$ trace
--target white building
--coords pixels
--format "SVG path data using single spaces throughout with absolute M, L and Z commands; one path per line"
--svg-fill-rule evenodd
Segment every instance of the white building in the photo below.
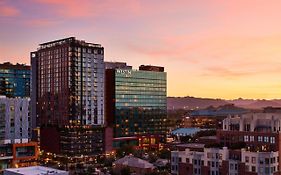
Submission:
M 30 98 L 8 98 L 4 96 L 0 96 L 0 142 L 1 144 L 18 143 L 26 143 L 30 140 L 31 136 L 31 125 L 30 108 L 29 110 L 30 104 Z
M 278 171 L 279 152 L 252 152 L 241 149 L 239 153 L 241 157 L 241 160 L 230 156 L 231 152 L 227 147 L 221 148 L 204 148 L 204 152 L 198 151 L 191 151 L 189 147 L 184 151 L 171 151 L 171 173 L 175 175 L 184 175 L 180 168 L 180 164 L 184 164 L 184 169 L 187 169 L 192 166 L 192 170 L 189 170 L 189 174 L 198 175 L 207 174 L 203 172 L 203 167 L 207 168 L 211 175 L 217 175 L 222 174 L 221 170 L 226 170 L 229 175 L 238 175 L 240 171 L 245 173 L 249 172 L 253 172 L 259 175 L 272 175 Z M 239 171 L 239 167 L 246 167 L 243 169 Z M 245 164 L 245 166 L 238 166 L 242 164 Z
M 267 175 L 272 174 L 278 170 L 278 166 L 279 152 L 253 152 L 245 151 L 245 149 L 242 149 L 241 154 L 241 161 L 245 163 L 246 167 L 246 170 L 250 172 L 255 172 L 261 175 Z
M 232 130 L 243 131 L 253 132 L 266 130 L 272 132 L 280 132 L 281 130 L 281 113 L 247 113 L 245 114 L 232 116 L 228 116 L 227 118 L 223 120 L 223 130 L 226 131 Z
M 4 170 L 4 175 L 68 175 L 70 174 L 66 171 L 59 170 L 47 167 L 39 166 L 33 166 L 31 167 L 17 168 L 13 168 Z

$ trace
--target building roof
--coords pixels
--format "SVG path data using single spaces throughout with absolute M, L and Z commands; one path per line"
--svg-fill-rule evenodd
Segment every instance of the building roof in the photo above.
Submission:
M 217 138 L 217 136 L 201 136 L 203 137 L 199 137 L 199 139 L 203 139 L 216 140 Z
M 216 117 L 220 116 L 237 115 L 243 114 L 248 112 L 249 110 L 243 108 L 237 107 L 231 104 L 226 104 L 228 105 L 221 106 L 216 108 L 212 107 L 212 106 L 205 109 L 196 110 L 191 112 L 190 115 L 193 116 L 211 116 Z
M 197 143 L 190 143 L 186 144 L 181 144 L 177 145 L 177 147 L 190 148 L 204 148 L 205 144 Z
M 5 62 L 1 64 L 0 65 L 0 69 L 8 69 L 23 70 L 29 70 L 30 72 L 31 68 L 29 65 L 22 64 L 16 63 L 18 64 L 13 64 L 9 62 Z
M 184 136 L 191 135 L 189 136 L 193 135 L 202 130 L 203 130 L 205 129 L 195 128 L 179 128 L 177 129 L 172 131 L 171 134 L 174 135 Z
M 131 167 L 133 167 L 145 169 L 149 169 L 154 168 L 154 165 L 150 163 L 149 162 L 133 156 L 126 156 L 122 158 L 115 161 L 114 164 L 126 166 Z
M 62 173 L 67 173 L 66 171 L 55 169 L 47 167 L 39 166 L 30 166 L 32 167 L 15 168 L 6 169 L 5 171 L 17 173 L 23 175 L 54 175 Z
M 74 37 L 70 37 L 62 39 L 61 39 L 48 42 L 40 44 L 39 45 L 38 51 L 39 49 L 43 49 L 53 47 L 58 45 L 62 45 L 68 43 L 76 43 L 84 46 L 93 47 L 103 48 L 100 44 L 90 43 L 88 43 L 83 40 L 78 40 Z

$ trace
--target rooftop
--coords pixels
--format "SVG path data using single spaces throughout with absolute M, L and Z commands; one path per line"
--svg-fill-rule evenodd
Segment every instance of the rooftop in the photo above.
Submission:
M 13 64 L 9 62 L 5 62 L 1 64 L 0 65 L 0 69 L 12 69 L 25 70 L 29 70 L 31 69 L 29 65 L 22 64 L 16 63 L 18 64 Z
M 177 145 L 177 147 L 190 148 L 204 148 L 205 144 L 197 143 L 190 143 L 186 144 L 181 144 Z
M 203 130 L 205 129 L 195 128 L 179 128 L 177 129 L 172 131 L 171 134 L 174 135 L 184 136 L 191 135 L 189 136 L 193 135 L 202 130 Z
M 122 158 L 115 161 L 114 164 L 120 164 L 124 166 L 134 167 L 138 168 L 149 169 L 153 169 L 154 167 L 155 166 L 147 161 L 137 158 L 133 156 L 126 156 Z
M 88 43 L 83 40 L 78 40 L 74 37 L 69 37 L 67 38 L 61 39 L 48 42 L 40 44 L 38 45 L 41 46 L 37 49 L 43 49 L 53 47 L 58 45 L 62 45 L 68 43 L 75 43 L 80 44 L 84 46 L 93 47 L 97 47 L 101 48 L 103 47 L 99 44 L 92 43 Z
M 15 168 L 6 169 L 5 171 L 17 173 L 23 175 L 54 175 L 62 173 L 69 174 L 65 171 L 59 170 L 47 167 L 39 166 L 30 166 L 32 167 Z
M 190 115 L 193 116 L 210 116 L 215 117 L 220 116 L 237 115 L 243 114 L 248 112 L 248 110 L 243 108 L 237 107 L 231 104 L 229 104 L 227 105 L 221 106 L 216 108 L 212 107 L 212 106 L 205 109 L 201 109 L 193 111 L 192 111 Z

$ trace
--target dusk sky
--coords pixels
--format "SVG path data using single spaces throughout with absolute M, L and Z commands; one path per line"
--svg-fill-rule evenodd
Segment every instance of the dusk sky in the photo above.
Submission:
M 281 98 L 281 0 L 275 0 L 147 0 L 0 0 L 0 62 L 9 61 L 15 63 L 29 63 L 29 53 L 37 48 L 40 43 L 71 36 L 91 42 L 103 44 L 105 51 L 105 61 L 123 61 L 137 68 L 140 64 L 163 65 L 168 73 L 168 96 L 185 96 L 208 97 L 232 99 L 240 97 L 247 98 Z

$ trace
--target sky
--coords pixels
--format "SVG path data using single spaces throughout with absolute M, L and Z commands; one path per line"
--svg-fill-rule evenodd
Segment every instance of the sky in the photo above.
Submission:
M 243 98 L 266 99 L 281 98 L 281 15 L 280 10 L 281 0 L 137 0 L 0 0 L 0 62 L 24 63 L 29 64 L 29 53 L 37 49 L 38 44 L 71 36 L 90 42 L 103 44 L 105 51 L 105 61 L 123 61 L 137 68 L 142 64 L 164 66 L 168 76 L 168 96 L 190 96 L 232 99 L 241 97 Z

